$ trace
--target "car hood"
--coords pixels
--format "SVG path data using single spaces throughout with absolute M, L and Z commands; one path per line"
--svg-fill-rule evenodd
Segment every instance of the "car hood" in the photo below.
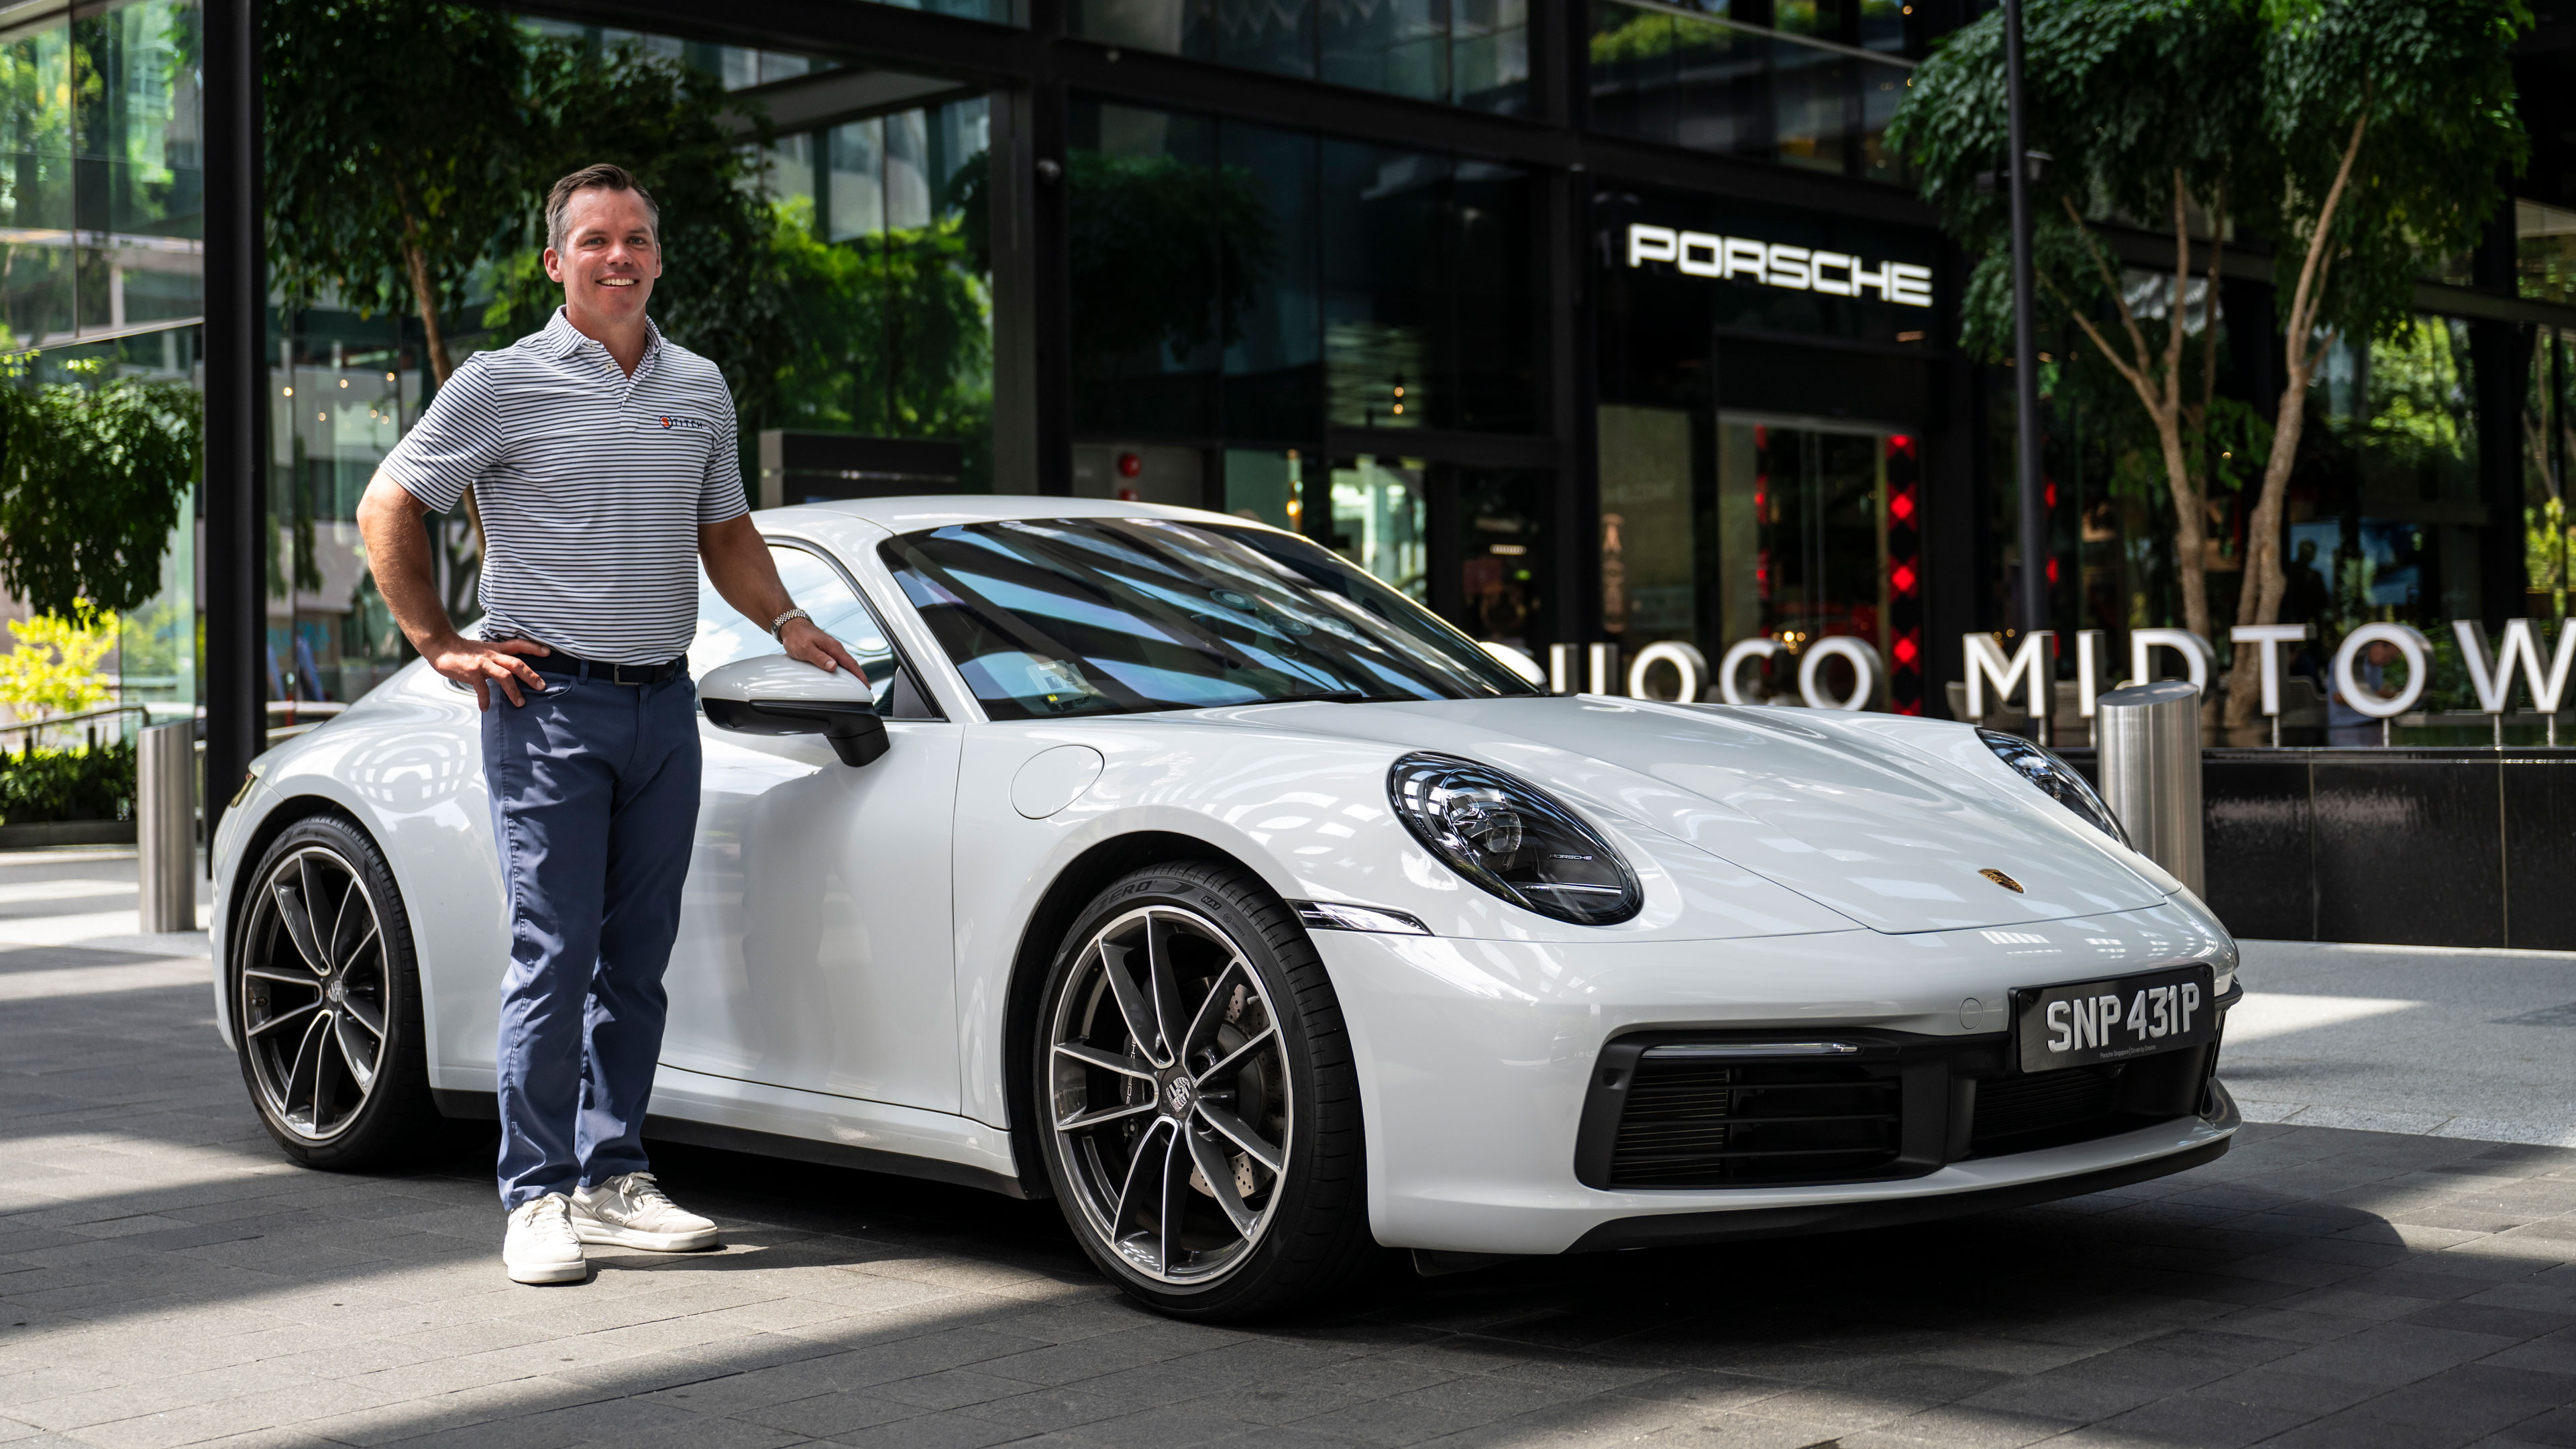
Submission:
M 2101 835 L 2002 765 L 1966 725 L 1889 716 L 1794 709 L 1680 705 L 1589 696 L 1408 703 L 1292 704 L 1208 711 L 1198 716 L 1458 755 L 1500 766 L 1585 807 L 1679 841 L 1775 882 L 1877 931 L 1892 933 L 1990 927 L 2151 907 L 2167 898 L 2149 864 Z M 2006 874 L 2019 891 L 1994 881 L 1986 871 Z

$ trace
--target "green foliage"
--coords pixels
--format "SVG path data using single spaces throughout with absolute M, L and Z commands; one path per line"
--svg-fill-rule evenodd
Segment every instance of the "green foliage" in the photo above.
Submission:
M 119 633 L 117 615 L 99 612 L 81 620 L 50 614 L 8 622 L 16 647 L 0 657 L 0 703 L 53 715 L 74 714 L 112 704 L 115 693 L 97 666 L 117 644 Z
M 39 749 L 29 744 L 14 755 L 0 750 L 0 823 L 21 824 L 79 820 L 114 820 L 131 818 L 136 790 L 136 751 L 130 743 L 106 742 L 91 748 Z
M 2091 218 L 2116 213 L 2169 233 L 2177 177 L 2202 202 L 2241 194 L 2240 171 L 2260 162 L 2260 23 L 2248 0 L 2031 0 L 2026 9 L 2024 50 L 2031 149 L 2052 155 L 2047 179 L 2033 188 L 2035 259 L 2058 295 L 2100 319 L 2114 311 L 2108 286 L 2067 208 Z M 1982 356 L 1998 357 L 2010 349 L 2011 308 L 2006 187 L 1979 188 L 1980 175 L 1997 171 L 2008 148 L 2003 16 L 1995 10 L 1954 34 L 1918 71 L 1888 130 L 1888 144 L 1918 169 L 1922 193 L 1978 260 L 1962 313 L 1964 341 Z M 2046 312 L 2064 317 L 2063 302 L 2047 301 Z
M 793 349 L 774 361 L 778 419 L 785 425 L 894 437 L 982 438 L 989 428 L 991 354 L 988 287 L 978 274 L 966 220 L 953 215 L 922 228 L 894 230 L 850 244 L 829 244 L 814 232 L 811 200 L 796 197 L 772 208 L 772 255 L 792 293 L 802 299 Z M 988 461 L 968 460 L 969 476 L 988 475 Z
M 186 491 L 199 474 L 202 458 L 202 397 L 186 384 L 119 378 L 94 388 L 65 383 L 21 388 L 0 376 L 0 582 L 40 613 L 86 617 L 94 611 L 131 609 L 159 592 L 160 563 Z
M 430 305 L 443 314 L 456 304 L 469 274 L 493 238 L 524 206 L 528 119 L 519 101 L 528 69 L 528 48 L 514 22 L 497 10 L 402 0 L 271 0 L 263 29 L 264 144 L 270 276 L 289 306 L 309 305 L 326 292 L 360 313 L 413 308 L 412 246 L 424 273 Z
M 1207 167 L 1168 157 L 1130 157 L 1078 151 L 1068 157 L 1071 335 L 1084 350 L 1118 358 L 1160 348 L 1177 353 L 1238 341 L 1260 286 L 1278 264 L 1272 219 L 1251 175 L 1241 167 Z
M 2521 0 L 2265 0 L 2261 82 L 2264 142 L 2256 154 L 2262 186 L 2239 187 L 2249 222 L 2280 241 L 2280 304 L 2287 318 L 2299 258 L 2356 124 L 2366 120 L 2346 199 L 2328 233 L 2332 261 L 2319 307 L 2318 331 L 2392 339 L 2412 321 L 2411 286 L 2450 254 L 2472 246 L 2504 195 L 2496 178 L 2525 164 L 2530 146 L 2516 111 L 2510 49 L 2532 20 Z

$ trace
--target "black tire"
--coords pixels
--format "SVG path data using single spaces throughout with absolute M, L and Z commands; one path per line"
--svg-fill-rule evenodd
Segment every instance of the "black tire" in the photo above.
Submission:
M 428 1085 L 418 970 L 406 912 L 388 865 L 371 839 L 347 817 L 324 813 L 293 823 L 267 848 L 244 890 L 230 931 L 225 1002 L 246 1087 L 266 1129 L 289 1159 L 316 1169 L 352 1171 L 436 1149 L 442 1124 Z
M 1213 1322 L 1265 1315 L 1350 1289 L 1382 1257 L 1367 1224 L 1363 1127 L 1356 1072 L 1335 991 L 1302 928 L 1258 879 L 1231 867 L 1184 861 L 1140 869 L 1111 884 L 1074 923 L 1057 953 L 1039 1001 L 1031 1102 L 1053 1188 L 1076 1238 L 1105 1274 L 1142 1304 L 1176 1317 Z M 1141 941 L 1149 959 L 1129 983 L 1148 997 L 1131 1017 L 1108 971 L 1131 960 Z M 1158 1023 L 1165 1014 L 1187 1019 L 1177 1053 L 1159 1039 L 1138 1050 L 1137 1019 Z M 1127 1066 L 1101 1066 L 1125 1044 Z M 1255 1156 L 1256 1149 L 1282 1157 L 1275 1170 Z M 1067 1132 L 1062 1123 L 1099 1121 Z

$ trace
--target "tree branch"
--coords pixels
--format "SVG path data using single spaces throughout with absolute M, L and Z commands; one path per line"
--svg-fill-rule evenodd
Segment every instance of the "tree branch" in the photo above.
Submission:
M 2152 354 L 2120 287 L 2116 273 L 2104 257 L 2071 197 L 2061 195 L 2061 202 L 2074 224 L 2078 236 L 2084 245 L 2114 302 L 2126 333 L 2135 351 L 2137 368 L 2142 373 L 2149 367 Z
M 2314 321 L 2322 303 L 2324 281 L 2331 259 L 2327 245 L 2337 210 L 2357 160 L 2369 117 L 2367 97 L 2361 115 L 2357 117 L 2334 178 L 2308 239 L 2307 254 L 2294 292 L 2289 333 L 2292 338 L 2304 338 L 2314 328 Z

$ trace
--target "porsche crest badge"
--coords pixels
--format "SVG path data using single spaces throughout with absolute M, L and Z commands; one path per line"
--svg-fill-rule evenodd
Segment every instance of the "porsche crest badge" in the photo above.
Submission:
M 2024 893 L 2024 886 L 2011 876 L 2000 870 L 1991 868 L 1980 869 L 1979 874 L 1999 886 L 2016 893 Z

